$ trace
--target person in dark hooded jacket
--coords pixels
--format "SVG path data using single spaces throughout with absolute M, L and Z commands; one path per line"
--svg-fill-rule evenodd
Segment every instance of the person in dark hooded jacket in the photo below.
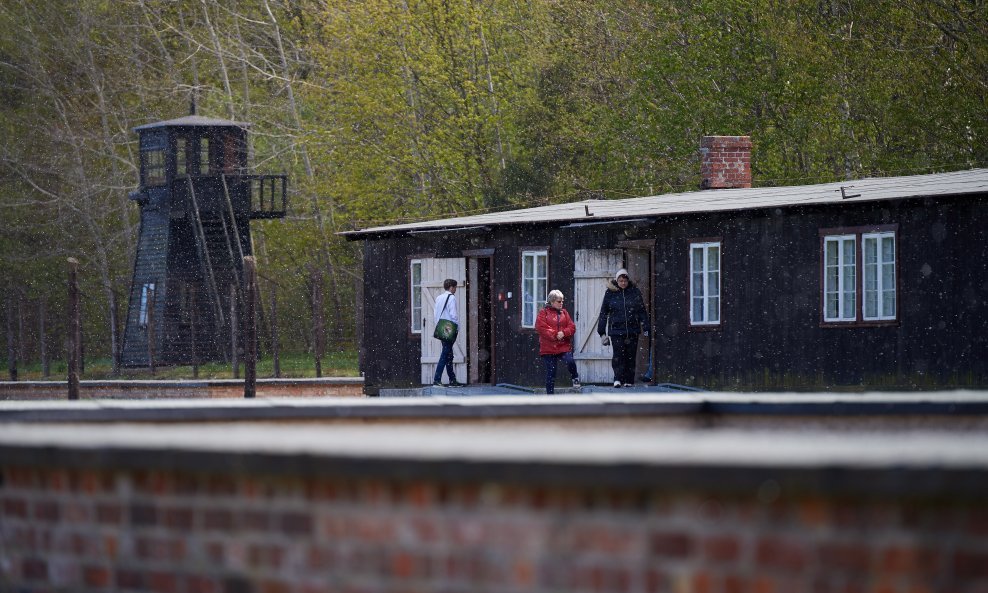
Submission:
M 616 272 L 614 279 L 610 280 L 599 312 L 597 331 L 605 346 L 609 344 L 613 345 L 612 364 L 614 375 L 614 387 L 633 386 L 635 378 L 635 369 L 639 335 L 643 333 L 646 337 L 649 335 L 650 321 L 643 297 L 639 289 L 631 282 L 626 269 L 622 268 Z

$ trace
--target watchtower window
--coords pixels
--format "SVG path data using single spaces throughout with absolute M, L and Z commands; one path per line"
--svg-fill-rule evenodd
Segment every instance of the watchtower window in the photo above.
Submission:
M 142 327 L 146 327 L 148 323 L 148 316 L 149 304 L 153 305 L 155 289 L 155 283 L 146 283 L 142 286 L 139 316 L 139 325 Z
M 187 175 L 188 161 L 187 157 L 188 143 L 187 139 L 183 137 L 176 138 L 176 176 L 183 177 Z
M 201 175 L 205 175 L 209 174 L 211 169 L 210 162 L 210 142 L 208 138 L 202 138 L 200 141 L 200 155 L 199 162 Z
M 159 185 L 164 184 L 166 180 L 165 167 L 165 151 L 160 149 L 149 150 L 144 152 L 144 157 L 145 169 L 144 176 L 146 185 Z
M 229 133 L 224 135 L 223 140 L 223 171 L 226 173 L 233 173 L 235 168 L 237 165 L 237 140 L 234 135 Z

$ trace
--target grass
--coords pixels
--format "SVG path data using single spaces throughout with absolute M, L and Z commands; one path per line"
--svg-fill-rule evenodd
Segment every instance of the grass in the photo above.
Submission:
M 112 360 L 108 358 L 86 359 L 82 379 L 193 379 L 193 370 L 191 366 L 159 367 L 153 376 L 147 368 L 137 369 L 123 369 L 119 376 L 114 377 L 112 371 Z M 359 377 L 357 354 L 356 349 L 326 353 L 321 362 L 322 377 Z M 315 360 L 310 353 L 280 354 L 280 377 L 285 378 L 315 378 Z M 234 378 L 230 363 L 204 363 L 199 368 L 198 379 L 225 379 Z M 43 380 L 43 375 L 40 363 L 18 364 L 18 380 Z M 258 360 L 256 371 L 258 379 L 274 377 L 272 357 L 264 357 Z M 65 360 L 51 361 L 49 380 L 65 380 L 67 376 L 67 364 Z M 6 361 L 2 361 L 2 379 L 9 379 Z M 243 378 L 244 369 L 241 361 L 239 377 Z

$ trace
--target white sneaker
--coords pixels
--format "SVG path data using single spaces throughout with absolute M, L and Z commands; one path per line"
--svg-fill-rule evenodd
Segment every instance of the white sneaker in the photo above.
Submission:
M 623 385 L 622 384 L 621 382 L 616 380 L 616 381 L 613 382 L 613 387 L 615 388 L 619 388 Z

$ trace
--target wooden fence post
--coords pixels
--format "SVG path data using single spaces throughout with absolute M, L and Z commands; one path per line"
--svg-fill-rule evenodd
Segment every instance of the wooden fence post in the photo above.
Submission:
M 232 372 L 233 378 L 238 379 L 240 374 L 238 335 L 239 331 L 237 312 L 237 288 L 235 284 L 230 284 L 230 324 L 231 356 Z
M 256 328 L 256 301 L 257 297 L 256 264 L 253 256 L 245 256 L 243 260 L 244 274 L 244 294 L 245 298 L 244 309 L 244 359 L 245 367 L 244 398 L 254 398 L 256 394 L 257 333 Z
M 39 345 L 43 378 L 48 379 L 50 375 L 50 362 L 47 348 L 46 321 L 47 311 L 46 300 L 43 296 L 39 301 Z
M 152 377 L 156 375 L 155 354 L 155 344 L 156 336 L 154 320 L 154 308 L 156 287 L 152 288 L 150 285 L 146 285 L 147 295 L 146 321 L 147 323 L 148 357 L 150 373 Z
M 17 326 L 17 342 L 18 360 L 26 363 L 28 359 L 27 344 L 25 333 L 25 296 L 23 290 L 16 291 Z
M 324 333 L 323 307 L 322 304 L 322 278 L 321 271 L 317 269 L 313 269 L 312 274 L 313 298 L 312 296 L 313 316 L 313 346 L 315 362 L 315 373 L 317 378 L 322 377 L 321 363 L 321 359 L 323 355 Z
M 120 338 L 118 334 L 119 330 L 118 326 L 119 322 L 118 300 L 116 290 L 111 287 L 109 292 L 110 304 L 109 302 L 110 312 L 111 340 L 111 353 L 112 367 L 111 372 L 113 377 L 118 377 L 120 372 Z
M 74 258 L 68 258 L 68 282 L 69 302 L 68 307 L 69 311 L 68 338 L 68 400 L 78 400 L 80 389 L 79 364 L 80 355 L 79 350 L 80 333 L 81 333 L 78 278 L 78 268 L 79 262 Z
M 197 288 L 194 284 L 189 287 L 191 337 L 191 350 L 193 378 L 197 379 L 199 375 L 199 371 L 197 347 L 198 320 L 197 313 Z
M 8 353 L 7 356 L 9 377 L 10 381 L 18 381 L 17 360 L 17 348 L 14 329 L 13 295 L 9 293 L 7 296 L 6 318 L 7 346 Z
M 277 288 L 272 286 L 270 319 L 271 327 L 271 345 L 273 361 L 273 374 L 275 378 L 280 378 L 280 358 L 277 309 Z

